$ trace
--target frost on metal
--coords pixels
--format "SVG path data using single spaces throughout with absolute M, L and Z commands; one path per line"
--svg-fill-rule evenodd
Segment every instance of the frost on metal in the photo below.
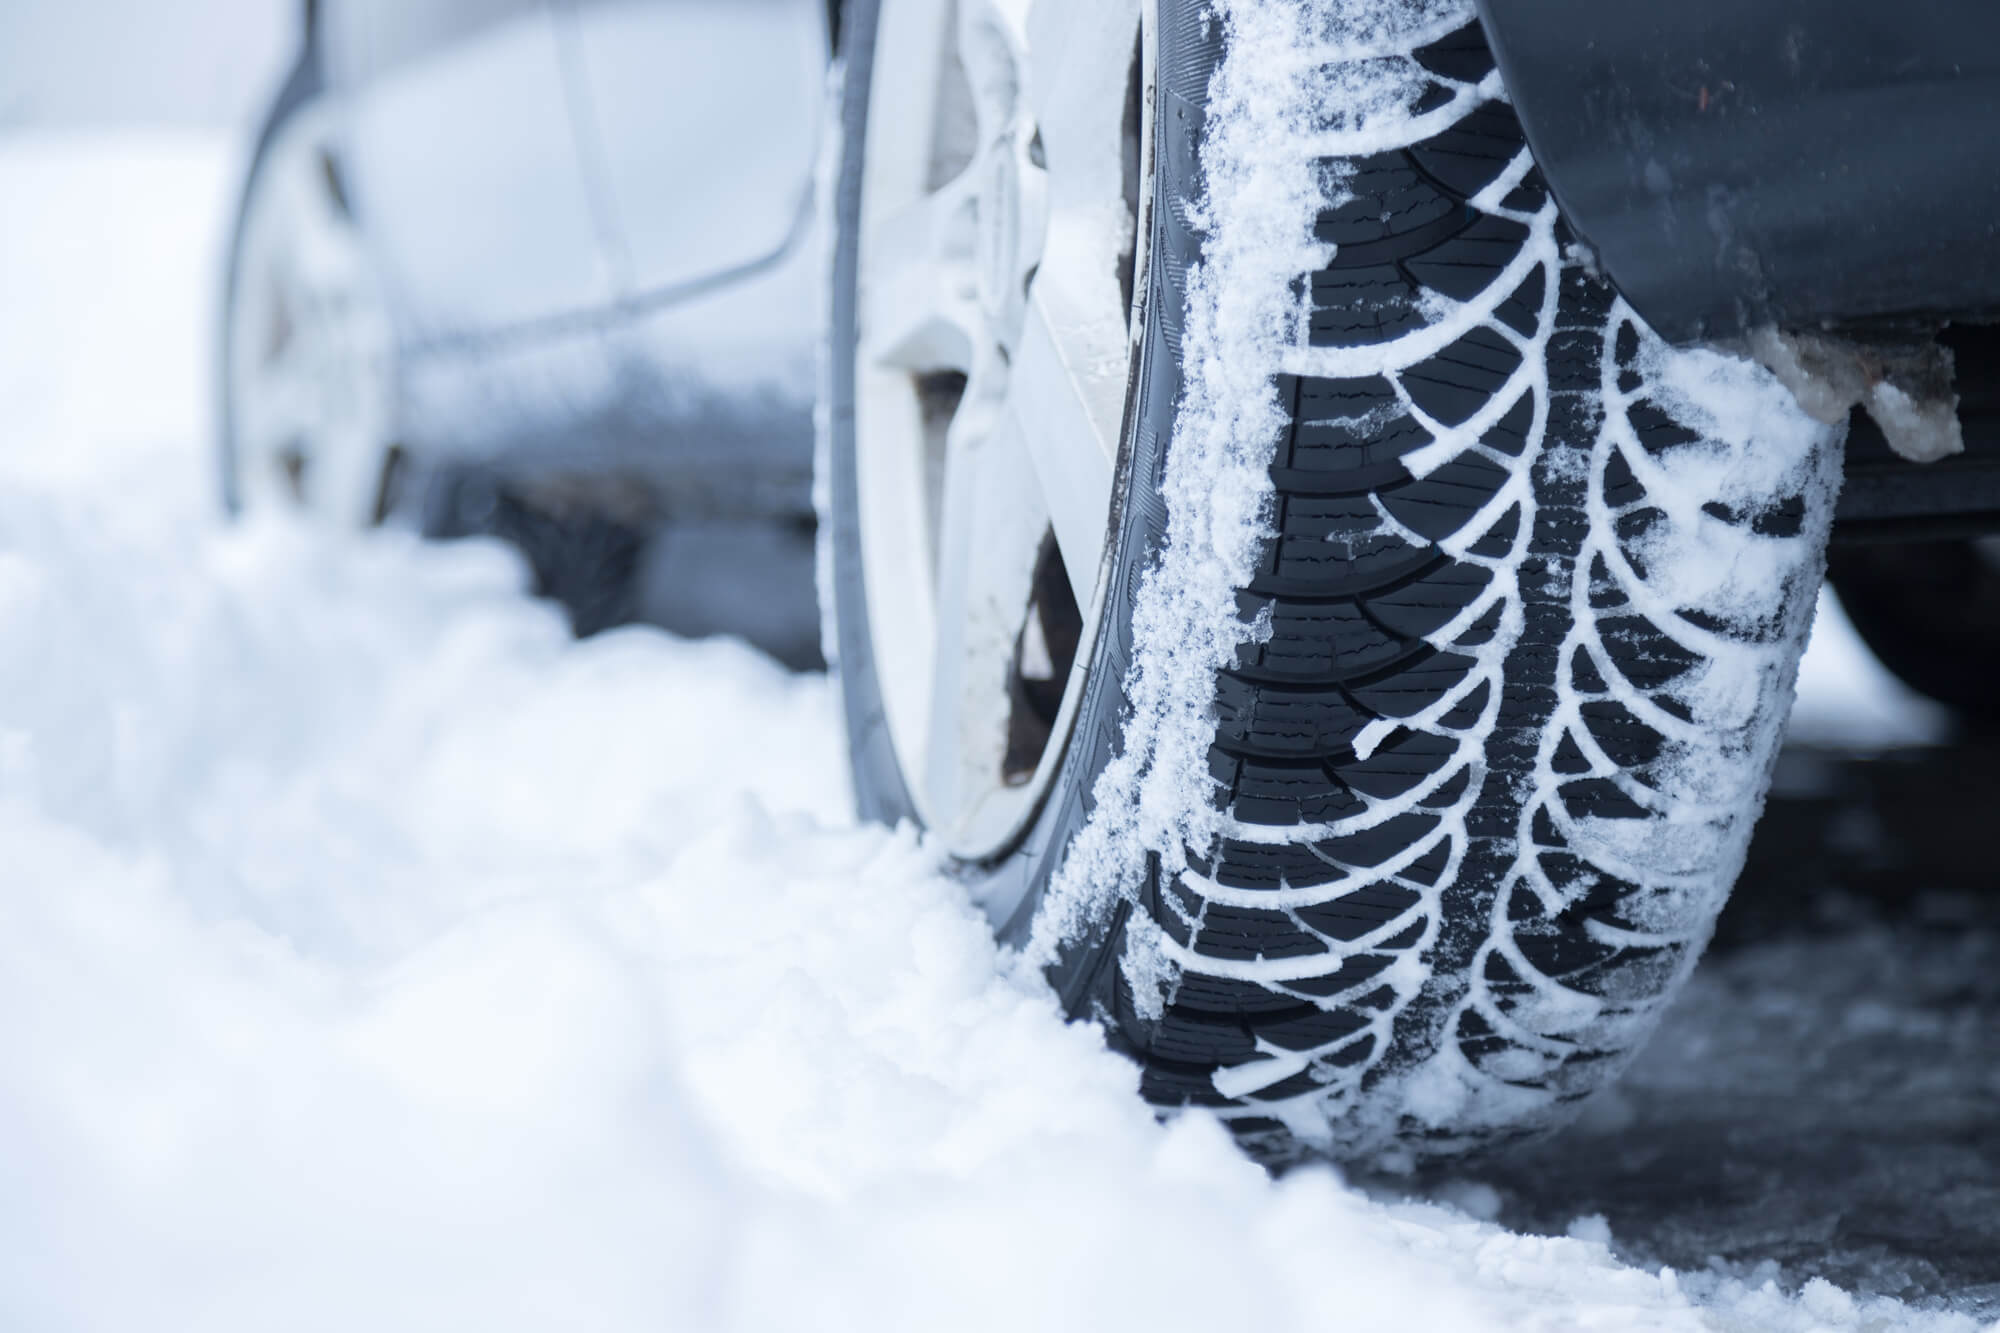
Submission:
M 1367 1023 L 1307 1050 L 1258 1043 L 1256 1057 L 1215 1072 L 1226 1116 L 1280 1122 L 1291 1146 L 1394 1160 L 1419 1139 L 1446 1151 L 1493 1131 L 1543 1123 L 1622 1064 L 1694 961 L 1740 865 L 1769 774 L 1810 615 L 1838 467 L 1831 431 L 1806 418 L 1771 374 L 1742 359 L 1667 349 L 1565 248 L 1555 204 L 1522 187 L 1534 169 L 1525 147 L 1467 206 L 1526 228 L 1527 238 L 1485 287 L 1462 300 L 1427 292 L 1407 333 L 1361 346 L 1311 346 L 1298 279 L 1333 258 L 1311 224 L 1340 195 L 1354 160 L 1422 144 L 1504 95 L 1496 72 L 1467 82 L 1421 66 L 1412 53 L 1472 21 L 1471 4 L 1328 0 L 1218 4 L 1228 40 L 1212 89 L 1204 154 L 1203 263 L 1188 276 L 1183 393 L 1164 475 L 1166 538 L 1136 597 L 1125 746 L 1096 782 L 1094 814 L 1056 877 L 1030 951 L 1041 958 L 1105 920 L 1120 896 L 1134 903 L 1121 964 L 1142 1018 L 1158 1019 L 1191 972 L 1254 985 L 1294 1001 L 1356 1012 L 1356 993 L 1328 994 L 1323 981 L 1362 952 L 1395 951 L 1395 963 L 1368 976 Z M 1372 723 L 1353 742 L 1361 760 L 1392 735 L 1422 734 L 1452 753 L 1418 786 L 1325 823 L 1253 824 L 1219 809 L 1209 764 L 1218 674 L 1271 628 L 1243 617 L 1237 602 L 1274 530 L 1271 461 L 1289 423 L 1273 375 L 1384 379 L 1431 442 L 1402 458 L 1413 478 L 1476 455 L 1504 478 L 1452 535 L 1427 543 L 1378 502 L 1381 529 L 1489 576 L 1479 596 L 1424 641 L 1473 662 L 1467 674 L 1417 715 Z M 1195 864 L 1223 840 L 1320 848 L 1419 812 L 1436 825 L 1390 859 L 1309 886 L 1229 887 Z M 1139 901 L 1150 858 L 1204 903 L 1289 914 L 1316 947 L 1299 957 L 1222 958 L 1176 942 Z M 1469 420 L 1446 424 L 1414 402 L 1402 375 L 1474 333 L 1514 349 L 1519 367 Z M 1315 932 L 1298 913 L 1386 883 L 1412 898 L 1408 910 L 1353 940 Z M 1580 983 L 1516 937 L 1559 920 L 1615 965 Z M 1496 423 L 1528 406 L 1525 448 L 1511 454 L 1486 442 Z M 1640 762 L 1605 737 L 1612 714 L 1653 739 Z M 1539 290 L 1533 319 L 1501 311 L 1511 295 Z M 1547 517 L 1569 532 L 1562 550 L 1534 545 Z

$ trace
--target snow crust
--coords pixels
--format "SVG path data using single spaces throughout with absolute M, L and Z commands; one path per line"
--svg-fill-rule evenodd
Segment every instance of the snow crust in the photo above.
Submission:
M 811 1329 L 1314 1328 L 1972 1329 L 1972 1322 L 1813 1284 L 1798 1298 L 1736 1280 L 1702 1287 L 1619 1263 L 1596 1226 L 1553 1237 L 1512 1234 L 1484 1219 L 1478 1190 L 1429 1201 L 1367 1196 L 1320 1168 L 1272 1181 L 1201 1115 L 1158 1126 L 1091 1026 L 1065 1026 L 1040 981 L 997 953 L 984 919 L 911 837 L 848 824 L 834 692 L 728 643 L 690 644 L 640 629 L 571 644 L 555 611 L 526 600 L 520 564 L 490 544 L 426 548 L 399 534 L 361 541 L 273 525 L 226 531 L 213 511 L 201 394 L 216 246 L 239 152 L 206 141 L 0 141 L 0 431 L 0 1254 L 0 1327 L 28 1330 Z

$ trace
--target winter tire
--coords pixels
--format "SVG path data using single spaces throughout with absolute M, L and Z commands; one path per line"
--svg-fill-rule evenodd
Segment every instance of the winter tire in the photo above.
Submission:
M 1070 1013 L 1100 1019 L 1158 1107 L 1212 1107 L 1262 1159 L 1318 1154 L 1404 1165 L 1539 1131 L 1618 1070 L 1696 960 L 1740 865 L 1768 777 L 1821 573 L 1839 452 L 1762 371 L 1723 356 L 1664 348 L 1573 246 L 1529 154 L 1468 4 L 1375 0 L 1185 0 L 1077 5 L 1071 0 L 864 0 L 849 7 L 826 441 L 827 577 L 858 801 L 869 817 L 927 827 L 1007 940 L 1045 967 Z

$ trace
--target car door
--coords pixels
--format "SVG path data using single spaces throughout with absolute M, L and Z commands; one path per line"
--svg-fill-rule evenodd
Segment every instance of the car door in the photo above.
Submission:
M 613 221 L 612 265 L 632 296 L 641 299 L 712 284 L 775 259 L 803 235 L 809 210 L 829 51 L 826 0 L 554 0 L 560 39 L 570 50 L 564 66 L 578 83 L 575 99 L 582 153 Z
M 596 211 L 581 167 L 555 19 L 547 0 L 327 0 L 319 6 L 319 38 L 330 81 L 343 101 L 342 180 L 415 340 L 487 333 L 605 307 L 619 295 L 605 247 L 608 219 Z

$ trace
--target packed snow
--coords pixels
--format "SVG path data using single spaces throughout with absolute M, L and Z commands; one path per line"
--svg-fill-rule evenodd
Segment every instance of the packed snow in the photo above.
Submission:
M 1417 1198 L 1362 1191 L 1321 1167 L 1270 1180 L 1199 1114 L 1158 1125 L 1092 1026 L 1065 1026 L 1040 981 L 1000 954 L 964 892 L 911 833 L 853 827 L 847 813 L 835 693 L 729 642 L 690 643 L 638 628 L 575 644 L 504 549 L 222 523 L 212 497 L 206 395 L 216 257 L 242 145 L 197 138 L 131 135 L 0 139 L 0 719 L 0 1328 L 26 1330 L 1383 1328 L 1974 1329 L 1974 1321 L 1816 1282 L 1785 1291 L 1763 1274 L 1700 1279 L 1626 1265 L 1602 1219 L 1577 1219 L 1558 1235 L 1514 1234 L 1486 1220 L 1477 1187 Z

